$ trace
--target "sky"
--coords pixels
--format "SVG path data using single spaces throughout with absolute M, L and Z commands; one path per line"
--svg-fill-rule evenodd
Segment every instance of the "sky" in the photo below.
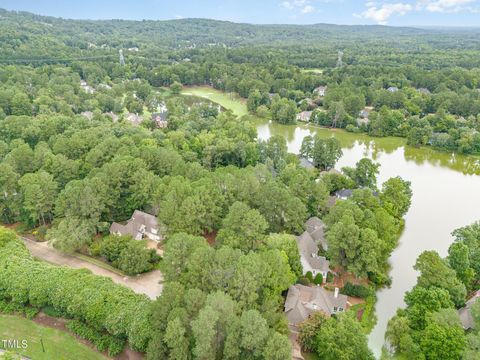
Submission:
M 137 20 L 148 19 L 159 20 L 185 18 L 206 18 L 260 24 L 307 24 L 322 23 L 345 24 L 376 24 L 396 26 L 480 26 L 480 0 L 313 0 L 118 0 L 0 0 L 0 8 L 28 11 L 37 14 L 76 19 L 124 19 Z

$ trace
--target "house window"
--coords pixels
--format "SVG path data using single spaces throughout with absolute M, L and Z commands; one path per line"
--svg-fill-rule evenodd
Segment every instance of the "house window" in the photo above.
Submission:
M 337 310 L 337 307 L 334 307 L 334 312 L 337 312 L 338 308 Z
M 341 312 L 343 311 L 343 308 L 339 307 L 341 308 L 338 308 L 338 311 Z

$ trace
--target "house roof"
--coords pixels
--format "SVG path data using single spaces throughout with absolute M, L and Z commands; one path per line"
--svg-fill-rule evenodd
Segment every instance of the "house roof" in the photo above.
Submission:
M 471 329 L 475 327 L 475 323 L 473 317 L 471 313 L 471 309 L 472 305 L 476 303 L 476 302 L 480 296 L 480 290 L 479 290 L 467 301 L 465 307 L 462 308 L 458 310 L 458 314 L 460 318 L 460 320 L 465 330 Z
M 336 196 L 342 198 L 348 198 L 352 196 L 353 192 L 353 190 L 351 189 L 342 189 L 335 192 Z
M 314 164 L 306 158 L 302 157 L 299 158 L 300 164 L 300 166 L 307 169 L 311 169 L 315 168 Z
M 325 272 L 329 271 L 329 262 L 326 258 L 322 256 L 318 256 L 318 247 L 309 232 L 305 231 L 302 235 L 296 237 L 297 243 L 301 257 L 305 259 L 308 263 L 312 269 L 321 270 L 319 271 Z
M 299 284 L 295 284 L 289 288 L 285 304 L 285 312 L 290 324 L 297 325 L 308 318 L 311 313 L 321 311 L 328 315 L 332 315 L 335 311 L 334 308 L 339 308 L 346 309 L 347 305 L 347 296 L 339 293 L 335 298 L 335 293 L 324 289 L 323 287 L 310 287 Z
M 154 216 L 138 210 L 135 210 L 131 218 L 124 224 L 113 222 L 110 228 L 110 233 L 117 233 L 123 236 L 125 235 L 129 235 L 136 239 L 141 238 L 144 232 L 148 232 L 150 233 L 158 231 L 158 219 Z
M 306 231 L 309 233 L 316 245 L 321 245 L 324 250 L 328 250 L 328 245 L 324 235 L 325 225 L 323 221 L 317 217 L 311 217 L 306 221 L 305 226 Z
M 296 119 L 302 121 L 309 121 L 311 117 L 312 113 L 312 111 L 303 111 L 298 114 L 297 113 Z

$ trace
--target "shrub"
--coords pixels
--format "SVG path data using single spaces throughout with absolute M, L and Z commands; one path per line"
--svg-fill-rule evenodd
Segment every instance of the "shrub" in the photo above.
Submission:
M 348 281 L 342 289 L 341 288 L 341 293 L 350 296 L 359 297 L 364 299 L 372 295 L 373 295 L 373 293 L 372 289 L 366 286 L 360 285 L 356 285 L 349 282 Z
M 43 313 L 44 313 L 49 316 L 54 317 L 63 317 L 66 315 L 53 307 L 49 305 L 47 305 L 41 309 Z
M 323 282 L 323 275 L 320 273 L 316 275 L 313 281 L 313 283 L 317 285 L 321 285 Z
M 108 350 L 109 356 L 114 357 L 120 354 L 125 346 L 125 340 L 121 338 L 102 333 L 92 328 L 80 321 L 76 320 L 72 320 L 67 323 L 67 328 L 80 337 L 89 341 L 93 343 L 97 349 L 101 352 Z
M 308 271 L 305 275 L 305 276 L 309 281 L 311 284 L 313 281 L 313 276 L 311 271 Z
M 307 286 L 311 284 L 310 280 L 305 276 L 301 276 L 300 278 L 299 276 L 298 282 L 302 285 L 303 285 Z
M 123 249 L 118 258 L 113 264 L 128 275 L 133 275 L 141 273 L 148 271 L 152 269 L 152 264 L 150 263 L 151 257 L 150 251 L 147 249 L 145 249 L 143 244 L 132 240 L 132 241 L 127 244 L 127 246 Z
M 334 279 L 334 277 L 333 273 L 329 272 L 327 274 L 327 280 L 325 280 L 329 283 L 332 283 Z

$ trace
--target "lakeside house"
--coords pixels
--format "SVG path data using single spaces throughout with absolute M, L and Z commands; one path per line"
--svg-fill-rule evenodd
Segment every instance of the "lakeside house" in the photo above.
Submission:
M 137 210 L 135 210 L 131 218 L 124 223 L 119 223 L 113 222 L 110 228 L 110 233 L 119 236 L 132 236 L 132 238 L 136 240 L 149 239 L 157 242 L 162 239 L 159 233 L 159 226 L 158 221 L 156 217 L 150 214 Z
M 480 290 L 479 290 L 475 292 L 475 293 L 466 303 L 466 305 L 462 308 L 458 310 L 458 314 L 464 330 L 468 330 L 476 328 L 475 327 L 475 322 L 472 315 L 471 311 L 471 307 L 475 304 L 480 297 Z
M 371 107 L 366 107 L 360 111 L 358 115 L 357 121 L 356 121 L 358 126 L 365 125 L 367 125 L 369 122 L 369 118 L 370 112 L 374 109 Z
M 302 167 L 306 169 L 315 169 L 313 162 L 304 157 L 299 157 L 299 163 L 300 167 Z
M 327 290 L 320 286 L 311 287 L 298 284 L 291 286 L 288 291 L 284 307 L 284 312 L 288 320 L 289 326 L 292 331 L 298 331 L 298 325 L 309 318 L 310 315 L 316 312 L 323 312 L 325 315 L 330 316 L 345 311 L 347 307 L 347 296 L 339 293 L 339 289 L 336 287 L 334 292 Z
M 316 94 L 320 97 L 324 97 L 326 95 L 327 87 L 325 86 L 319 86 L 313 90 L 313 93 Z
M 328 273 L 330 270 L 330 262 L 323 256 L 318 256 L 318 246 L 320 245 L 325 250 L 329 249 L 324 235 L 324 222 L 317 217 L 313 217 L 308 219 L 305 225 L 306 230 L 300 235 L 295 237 L 299 251 L 301 263 L 303 268 L 303 275 L 311 271 L 313 278 L 318 274 L 322 274 L 323 281 L 325 284 Z
M 297 113 L 296 119 L 297 121 L 308 122 L 310 121 L 312 115 L 312 111 L 303 111 L 298 114 Z

